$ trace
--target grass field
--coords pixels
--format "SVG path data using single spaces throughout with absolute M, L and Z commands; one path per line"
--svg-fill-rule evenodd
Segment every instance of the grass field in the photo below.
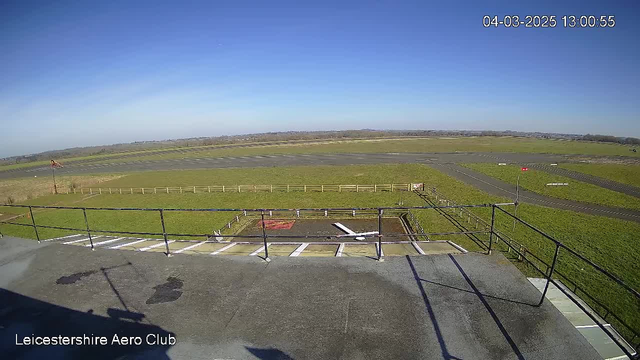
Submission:
M 496 164 L 462 164 L 468 168 L 477 171 L 508 183 L 515 185 L 519 174 L 520 174 L 520 186 L 525 189 L 544 195 L 558 198 L 578 201 L 608 206 L 640 210 L 640 199 L 631 196 L 565 177 L 533 169 L 523 172 L 520 166 L 512 165 L 501 166 Z M 568 186 L 545 186 L 549 183 L 568 183 Z
M 362 153 L 385 152 L 495 152 L 541 153 L 624 156 L 639 158 L 640 153 L 630 152 L 628 146 L 606 143 L 601 143 L 582 141 L 571 141 L 505 137 L 473 137 L 443 138 L 434 137 L 428 138 L 345 140 L 330 140 L 317 144 L 307 144 L 303 142 L 289 142 L 281 145 L 259 146 L 243 148 L 218 149 L 221 145 L 180 148 L 157 149 L 117 154 L 108 154 L 62 159 L 57 159 L 63 162 L 81 160 L 94 160 L 93 163 L 146 160 L 258 155 L 267 154 L 328 153 Z M 40 162 L 17 164 L 0 166 L 0 170 L 4 170 L 49 164 L 41 160 Z M 189 152 L 170 152 L 179 149 L 189 149 Z M 124 155 L 139 155 L 119 160 Z
M 459 203 L 478 203 L 501 202 L 509 200 L 491 196 L 426 166 L 413 164 L 407 165 L 347 166 L 339 167 L 303 167 L 272 169 L 249 169 L 155 172 L 136 173 L 110 182 L 110 186 L 149 186 L 156 185 L 171 186 L 186 183 L 247 183 L 246 179 L 265 180 L 260 182 L 295 179 L 301 183 L 364 183 L 423 180 L 429 187 L 435 186 L 439 191 Z M 401 198 L 400 193 L 213 193 L 204 194 L 112 195 L 85 196 L 77 194 L 71 195 L 48 196 L 25 202 L 31 204 L 71 204 L 75 206 L 97 207 L 246 208 L 277 207 L 344 207 L 395 206 Z M 640 224 L 613 219 L 529 205 L 521 205 L 518 210 L 519 215 L 610 271 L 635 288 L 640 288 L 640 249 L 637 245 L 637 235 L 640 231 Z M 638 304 L 615 284 L 599 275 L 579 260 L 562 253 L 557 270 L 569 276 L 630 323 L 639 328 L 640 324 L 636 311 Z M 88 216 L 92 229 L 161 232 L 158 212 L 123 212 L 89 211 Z M 170 212 L 166 214 L 167 231 L 171 233 L 208 233 L 225 225 L 235 214 Z M 550 242 L 519 224 L 512 233 L 512 222 L 504 214 L 496 217 L 496 228 L 509 233 L 530 251 L 550 263 L 554 248 Z M 84 219 L 80 210 L 40 210 L 33 214 L 39 224 L 84 228 Z M 427 232 L 457 231 L 456 227 L 434 210 L 417 210 L 416 215 Z M 2 224 L 0 230 L 5 234 L 34 238 L 31 228 Z M 465 236 L 459 235 L 454 237 L 440 236 L 433 239 L 451 239 L 471 251 L 480 251 L 479 247 Z M 423 201 L 413 194 L 403 193 L 402 198 L 404 205 L 424 205 Z M 48 237 L 65 235 L 71 232 L 41 229 L 41 236 Z M 0 207 L 0 213 L 25 213 L 24 209 Z M 515 262 L 527 275 L 540 276 L 523 263 Z M 473 211 L 488 220 L 490 216 L 490 209 L 484 208 Z M 32 219 L 23 217 L 16 220 L 28 224 Z M 481 239 L 485 242 L 488 237 L 482 234 Z
M 640 166 L 627 164 L 570 164 L 559 164 L 558 166 L 567 169 L 604 178 L 633 186 L 640 187 Z

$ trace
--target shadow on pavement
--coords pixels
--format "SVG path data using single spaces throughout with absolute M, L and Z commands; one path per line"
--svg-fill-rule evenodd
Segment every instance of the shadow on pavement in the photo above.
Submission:
M 157 326 L 139 323 L 145 315 L 118 309 L 107 309 L 108 317 L 94 315 L 92 309 L 86 313 L 45 302 L 4 289 L 0 289 L 0 351 L 5 359 L 107 359 L 122 358 L 151 359 L 169 359 L 166 352 L 175 342 L 175 335 Z M 26 342 L 36 337 L 51 337 L 61 341 L 61 337 L 73 338 L 88 345 L 26 345 Z M 140 340 L 140 345 L 123 345 L 113 341 L 116 334 L 119 339 L 133 337 Z M 106 345 L 101 345 L 95 337 L 106 337 Z

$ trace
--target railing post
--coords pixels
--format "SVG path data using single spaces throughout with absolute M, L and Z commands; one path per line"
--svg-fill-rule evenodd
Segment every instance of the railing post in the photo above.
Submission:
M 495 214 L 495 206 L 497 205 L 492 205 L 492 210 L 491 223 L 490 234 L 488 251 L 488 255 L 490 255 L 492 250 L 492 245 L 494 232 Z
M 167 234 L 165 225 L 163 213 L 163 209 L 159 209 L 162 226 L 163 236 L 165 244 L 166 249 L 166 253 L 167 257 L 171 257 L 170 250 L 169 250 Z
M 32 224 L 37 240 L 39 244 L 40 242 L 40 238 L 38 233 L 37 228 L 35 221 L 35 219 L 33 215 L 32 208 L 30 205 L 29 208 L 30 216 L 32 220 Z
M 381 242 L 382 236 L 382 209 L 378 209 L 378 254 L 378 259 L 379 263 L 384 261 L 382 254 L 382 246 Z
M 264 248 L 265 256 L 265 260 L 266 262 L 270 262 L 270 260 L 268 254 L 268 247 L 267 240 L 266 229 L 264 219 L 264 212 L 265 211 L 261 210 L 261 219 L 262 231 Z
M 556 247 L 553 260 L 551 266 L 551 267 L 544 290 L 543 289 L 542 295 L 540 301 L 537 306 L 541 306 L 543 304 L 549 285 L 550 282 L 554 271 L 558 256 L 560 247 L 556 242 Z
M 86 208 L 82 208 L 87 232 L 89 237 L 91 248 L 92 252 L 93 251 L 95 250 L 88 222 L 88 220 L 86 212 Z

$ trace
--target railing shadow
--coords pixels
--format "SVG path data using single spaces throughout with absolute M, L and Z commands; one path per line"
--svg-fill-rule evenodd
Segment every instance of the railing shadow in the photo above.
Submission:
M 91 359 L 135 358 L 168 359 L 167 351 L 171 346 L 171 336 L 175 344 L 175 334 L 154 325 L 145 324 L 130 320 L 141 319 L 145 315 L 117 309 L 107 309 L 108 317 L 93 314 L 93 310 L 84 312 L 60 306 L 16 293 L 5 289 L 0 289 L 0 351 L 5 359 L 41 359 L 46 358 Z M 141 341 L 140 345 L 122 345 L 114 341 L 114 334 L 120 339 L 132 337 Z M 39 341 L 40 345 L 25 345 L 27 341 Z M 43 338 L 48 338 L 51 345 L 42 344 Z M 101 344 L 99 339 L 104 338 L 107 343 Z M 77 346 L 66 342 L 83 343 Z M 53 345 L 54 340 L 59 345 Z

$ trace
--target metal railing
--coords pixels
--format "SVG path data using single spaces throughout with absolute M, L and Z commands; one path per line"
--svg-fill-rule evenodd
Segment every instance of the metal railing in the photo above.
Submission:
M 640 339 L 640 333 L 603 305 L 608 315 L 612 316 L 633 335 L 629 341 L 636 350 L 633 354 L 621 341 L 578 301 L 553 278 L 554 273 L 560 275 L 556 269 L 559 254 L 561 249 L 572 256 L 588 264 L 597 271 L 613 281 L 637 300 L 640 300 L 640 293 L 608 271 L 539 229 L 505 210 L 501 206 L 514 205 L 513 203 L 499 204 L 388 207 L 342 208 L 310 208 L 288 209 L 284 208 L 244 209 L 235 209 L 193 208 L 189 209 L 173 208 L 111 208 L 22 205 L 3 205 L 9 207 L 28 208 L 31 220 L 30 224 L 5 221 L 0 221 L 3 224 L 32 227 L 37 240 L 40 241 L 39 228 L 86 232 L 89 237 L 90 247 L 94 249 L 92 233 L 161 236 L 164 240 L 167 256 L 171 256 L 168 236 L 185 237 L 204 237 L 208 239 L 215 235 L 208 233 L 171 233 L 167 231 L 164 216 L 165 212 L 231 212 L 238 214 L 260 216 L 262 235 L 233 235 L 234 238 L 260 239 L 263 246 L 265 260 L 269 261 L 268 248 L 268 238 L 283 239 L 335 239 L 344 238 L 344 235 L 283 235 L 267 234 L 264 218 L 276 212 L 284 212 L 295 213 L 297 217 L 303 212 L 328 216 L 329 212 L 357 214 L 356 212 L 376 216 L 378 225 L 378 235 L 364 235 L 367 242 L 376 244 L 377 260 L 383 261 L 383 237 L 400 237 L 405 236 L 410 239 L 422 236 L 465 234 L 489 234 L 487 254 L 491 254 L 494 244 L 494 238 L 499 239 L 523 259 L 533 266 L 547 281 L 537 306 L 542 304 L 551 282 L 580 308 L 632 359 L 637 359 L 637 349 L 640 343 L 633 340 Z M 419 226 L 420 232 L 398 233 L 383 233 L 382 219 L 385 214 L 392 213 L 396 215 L 401 211 L 408 214 L 413 210 L 438 209 L 473 214 L 468 210 L 475 208 L 491 208 L 491 218 L 489 231 L 483 230 L 440 233 L 427 233 Z M 548 267 L 544 270 L 540 269 L 522 251 L 521 247 L 516 246 L 499 231 L 495 227 L 496 210 L 508 216 L 539 234 L 555 246 L 553 259 L 550 265 L 538 257 L 535 258 Z M 90 227 L 86 211 L 104 211 L 134 211 L 157 212 L 162 228 L 162 232 L 140 232 L 94 229 Z M 43 225 L 37 225 L 32 209 L 51 209 L 82 210 L 85 228 L 77 228 Z M 239 221 L 239 215 L 235 215 L 236 221 Z M 417 222 L 414 216 L 412 220 Z
M 350 184 L 298 185 L 294 184 L 278 185 L 214 185 L 200 186 L 196 185 L 188 186 L 158 187 L 88 187 L 69 189 L 66 190 L 66 194 L 76 193 L 85 194 L 159 194 L 182 193 L 208 193 L 229 192 L 233 193 L 252 192 L 395 192 L 402 191 L 423 190 L 425 186 L 421 183 L 401 183 L 399 184 Z

